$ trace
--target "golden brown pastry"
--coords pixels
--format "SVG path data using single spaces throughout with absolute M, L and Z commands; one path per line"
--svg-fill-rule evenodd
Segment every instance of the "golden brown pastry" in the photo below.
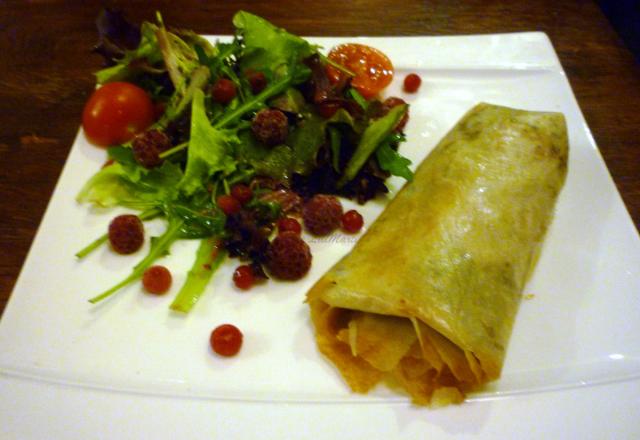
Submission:
M 499 377 L 524 286 L 534 266 L 567 172 L 568 146 L 566 125 L 563 114 L 525 111 L 482 103 L 471 109 L 443 139 L 416 170 L 414 180 L 402 189 L 349 253 L 323 276 L 309 291 L 307 297 L 320 351 L 335 364 L 351 388 L 357 392 L 366 392 L 382 380 L 407 391 L 415 403 L 437 405 L 462 402 L 465 393 Z

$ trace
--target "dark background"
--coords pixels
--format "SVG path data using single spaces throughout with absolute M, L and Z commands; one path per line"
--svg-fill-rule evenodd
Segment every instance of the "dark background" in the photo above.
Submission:
M 601 0 L 597 2 L 601 8 L 629 49 L 634 53 L 636 60 L 640 62 L 640 0 L 611 0 L 605 1 Z

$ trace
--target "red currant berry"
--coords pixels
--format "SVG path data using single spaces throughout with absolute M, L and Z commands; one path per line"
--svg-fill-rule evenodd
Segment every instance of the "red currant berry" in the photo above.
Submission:
M 252 270 L 250 266 L 246 265 L 242 265 L 237 267 L 233 275 L 233 279 L 235 286 L 242 290 L 246 290 L 250 289 L 253 285 L 255 281 L 254 275 Z
M 405 77 L 403 85 L 404 91 L 408 93 L 416 93 L 419 88 L 421 84 L 421 77 L 414 73 L 411 73 Z
M 235 214 L 241 210 L 241 203 L 237 199 L 230 195 L 220 195 L 216 200 L 218 207 L 227 215 Z
M 232 324 L 224 324 L 215 328 L 212 332 L 210 338 L 210 344 L 215 353 L 225 357 L 233 356 L 238 353 L 242 345 L 243 340 L 243 336 L 240 330 Z
M 213 85 L 211 93 L 214 101 L 223 104 L 227 104 L 235 98 L 236 94 L 236 87 L 234 83 L 230 80 L 226 78 L 221 78 Z
M 250 187 L 244 184 L 237 184 L 232 187 L 231 191 L 231 195 L 243 205 L 250 201 L 253 195 L 252 191 Z
M 350 233 L 355 233 L 359 232 L 362 227 L 364 223 L 363 218 L 356 210 L 347 211 L 342 217 L 341 222 L 343 231 Z
M 294 218 L 288 217 L 284 217 L 277 220 L 277 225 L 279 233 L 288 232 L 288 231 L 293 232 L 299 235 L 301 234 L 302 228 L 299 222 Z
M 172 282 L 172 276 L 170 272 L 166 267 L 159 265 L 154 265 L 145 270 L 142 281 L 143 286 L 148 293 L 156 294 L 158 295 L 166 293 L 170 289 Z

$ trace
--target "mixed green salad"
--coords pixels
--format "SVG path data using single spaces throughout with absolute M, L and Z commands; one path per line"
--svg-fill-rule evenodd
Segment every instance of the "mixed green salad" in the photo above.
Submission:
M 77 196 L 77 201 L 105 207 L 121 206 L 134 211 L 141 221 L 159 217 L 166 221 L 165 233 L 153 238 L 148 253 L 125 279 L 91 299 L 92 304 L 106 298 L 124 286 L 141 278 L 144 272 L 170 250 L 175 240 L 192 239 L 201 240 L 191 269 L 170 308 L 186 313 L 195 304 L 218 266 L 230 256 L 249 261 L 255 273 L 267 277 L 262 268 L 269 237 L 279 217 L 299 214 L 298 205 L 317 194 L 331 194 L 364 202 L 388 191 L 384 181 L 392 174 L 411 180 L 410 162 L 396 151 L 405 138 L 402 129 L 409 107 L 401 100 L 390 102 L 367 96 L 351 84 L 356 73 L 323 55 L 321 48 L 243 10 L 232 17 L 236 32 L 231 40 L 212 42 L 190 31 L 166 28 L 159 13 L 155 22 L 145 22 L 139 27 L 128 23 L 118 12 L 103 11 L 98 21 L 101 41 L 95 50 L 105 57 L 108 66 L 96 73 L 98 86 L 127 82 L 146 92 L 154 106 L 153 121 L 131 139 L 110 144 L 106 150 L 110 161 L 87 182 Z M 250 190 L 247 200 L 242 200 L 242 214 L 221 205 L 220 200 L 239 185 Z M 80 259 L 109 240 L 107 233 L 76 254 Z M 247 223 L 262 236 L 257 250 L 254 235 L 246 233 Z M 337 81 L 327 73 L 329 68 L 340 73 Z

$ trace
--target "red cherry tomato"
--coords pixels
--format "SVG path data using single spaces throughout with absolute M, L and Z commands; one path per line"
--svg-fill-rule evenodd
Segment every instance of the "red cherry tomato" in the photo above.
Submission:
M 250 289 L 253 285 L 255 280 L 253 272 L 250 266 L 246 265 L 241 265 L 234 270 L 233 279 L 234 283 L 239 289 L 246 290 Z
M 151 125 L 155 116 L 155 109 L 151 100 L 145 91 L 137 86 L 126 82 L 113 82 L 104 85 L 94 92 L 85 105 L 82 117 L 82 122 L 85 133 L 90 142 L 99 146 L 106 146 L 124 143 L 130 140 L 137 134 L 143 131 Z
M 414 73 L 411 73 L 405 77 L 403 84 L 404 91 L 408 93 L 416 93 L 419 88 L 421 84 L 421 80 L 420 76 Z
M 166 267 L 159 265 L 154 265 L 145 270 L 142 281 L 144 287 L 147 292 L 158 295 L 166 293 L 170 289 L 172 282 L 172 277 L 170 272 Z
M 235 214 L 241 210 L 241 203 L 237 199 L 230 195 L 221 195 L 215 200 L 219 208 L 227 215 Z
M 301 224 L 294 218 L 288 217 L 284 217 L 277 220 L 277 225 L 279 233 L 287 232 L 290 231 L 300 235 L 302 230 Z
M 356 75 L 350 84 L 366 99 L 371 99 L 389 85 L 393 78 L 394 70 L 392 63 L 386 55 L 380 51 L 374 48 L 364 45 L 351 43 L 337 46 L 332 49 L 328 56 L 329 59 L 345 67 Z M 327 73 L 329 77 L 334 83 L 339 81 L 345 73 L 340 71 L 334 67 L 327 65 Z
M 243 341 L 243 336 L 238 328 L 231 324 L 224 324 L 215 328 L 212 332 L 210 338 L 210 344 L 214 352 L 222 356 L 233 356 L 239 352 Z
M 243 205 L 250 201 L 253 195 L 252 191 L 250 187 L 244 184 L 235 184 L 231 189 L 231 193 L 232 197 L 239 201 Z
M 356 210 L 349 210 L 342 216 L 341 221 L 343 231 L 350 233 L 357 233 L 362 227 L 364 223 L 363 218 Z

